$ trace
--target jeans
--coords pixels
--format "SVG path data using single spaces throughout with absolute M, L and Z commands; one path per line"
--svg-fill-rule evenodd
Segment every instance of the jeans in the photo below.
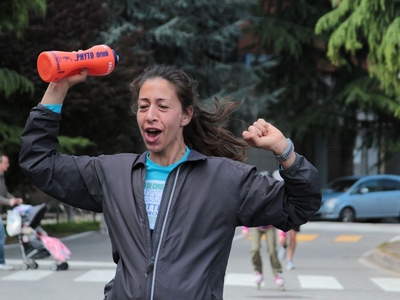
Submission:
M 5 230 L 2 222 L 0 225 L 0 264 L 5 264 L 4 251 L 4 247 L 6 236 Z

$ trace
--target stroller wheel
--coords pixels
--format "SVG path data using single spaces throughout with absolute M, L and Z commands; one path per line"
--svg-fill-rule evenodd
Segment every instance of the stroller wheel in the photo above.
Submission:
M 32 269 L 37 269 L 38 268 L 38 264 L 35 262 L 32 263 L 28 266 Z
M 60 270 L 67 270 L 69 266 L 68 263 L 64 262 L 60 264 L 59 267 Z
M 20 265 L 20 269 L 23 270 L 28 270 L 29 269 L 29 265 L 25 263 L 24 263 Z
M 58 271 L 59 267 L 56 263 L 51 263 L 53 264 L 50 264 L 49 268 L 53 271 Z

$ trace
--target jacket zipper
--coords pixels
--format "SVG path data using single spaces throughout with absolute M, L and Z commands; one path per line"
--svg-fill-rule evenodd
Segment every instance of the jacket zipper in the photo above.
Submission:
M 154 269 L 154 264 L 155 258 L 156 257 L 152 256 L 150 265 L 147 268 L 145 273 L 145 277 L 147 278 L 150 272 Z
M 157 248 L 155 257 L 152 258 L 153 262 L 153 263 L 148 266 L 152 266 L 153 271 L 151 287 L 151 291 L 150 300 L 154 300 L 154 297 L 155 283 L 158 258 L 161 247 L 162 242 L 165 231 L 166 224 L 171 206 L 173 195 L 174 195 L 178 177 L 179 177 L 179 173 L 180 171 L 181 165 L 179 165 L 174 181 L 173 188 L 172 186 L 172 191 L 169 198 L 166 214 L 162 225 L 160 237 L 159 242 Z

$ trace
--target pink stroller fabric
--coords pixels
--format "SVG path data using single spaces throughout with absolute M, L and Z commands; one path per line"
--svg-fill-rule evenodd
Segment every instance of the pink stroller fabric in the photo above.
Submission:
M 62 262 L 66 262 L 66 260 L 70 258 L 71 253 L 70 251 L 59 239 L 52 237 L 44 235 L 40 235 L 40 238 L 44 246 L 57 261 Z

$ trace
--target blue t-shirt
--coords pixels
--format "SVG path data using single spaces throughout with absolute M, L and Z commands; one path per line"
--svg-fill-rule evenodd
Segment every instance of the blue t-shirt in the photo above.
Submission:
M 154 229 L 160 206 L 164 188 L 167 178 L 170 172 L 177 166 L 183 162 L 187 160 L 190 152 L 190 148 L 186 147 L 186 152 L 183 158 L 177 162 L 171 165 L 167 166 L 162 166 L 154 163 L 147 154 L 146 161 L 146 166 L 147 172 L 145 180 L 144 195 L 146 207 L 147 212 L 150 226 L 150 229 Z

